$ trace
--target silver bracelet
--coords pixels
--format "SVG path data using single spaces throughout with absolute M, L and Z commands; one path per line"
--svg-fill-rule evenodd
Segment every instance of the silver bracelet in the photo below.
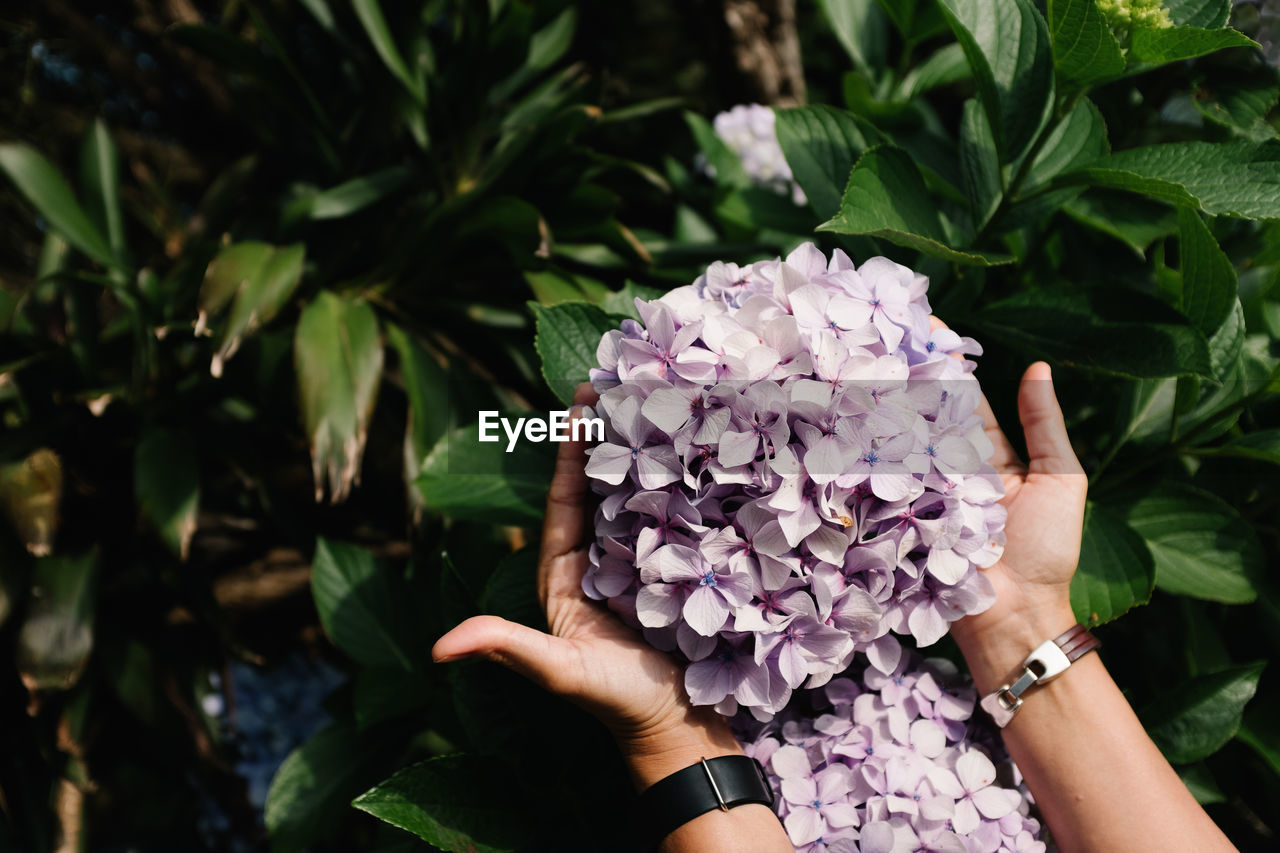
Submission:
M 1004 728 L 1016 714 L 1023 704 L 1022 695 L 1034 685 L 1046 683 L 1061 674 L 1077 659 L 1100 646 L 1100 641 L 1081 625 L 1077 624 L 1053 640 L 1046 641 L 1031 652 L 1023 663 L 1021 672 L 1010 682 L 984 697 L 980 704 L 999 727 Z

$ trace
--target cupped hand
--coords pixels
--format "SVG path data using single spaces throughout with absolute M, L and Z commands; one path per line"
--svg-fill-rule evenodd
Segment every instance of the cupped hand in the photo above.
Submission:
M 1079 559 L 1088 480 L 1071 446 L 1053 384 L 1049 364 L 1037 361 L 1026 369 L 1018 390 L 1018 411 L 1028 455 L 1026 464 L 1020 459 L 997 422 L 985 395 L 978 410 L 995 451 L 989 461 L 1002 478 L 1005 494 L 1001 501 L 1008 513 L 1005 530 L 1007 542 L 1001 559 L 984 571 L 995 589 L 996 602 L 986 611 L 964 617 L 952 626 L 952 632 L 969 659 L 972 652 L 992 659 L 996 668 L 1007 665 L 997 652 L 1005 644 L 1019 660 L 1036 645 L 1057 635 L 1074 623 L 1069 595 L 1070 583 Z M 932 317 L 935 328 L 945 325 Z
M 709 756 L 738 750 L 722 718 L 711 709 L 690 706 L 683 684 L 683 668 L 671 656 L 652 647 L 604 606 L 585 597 L 581 583 L 588 566 L 586 454 L 584 442 L 561 443 L 549 492 L 538 568 L 537 589 L 551 633 L 546 633 L 493 616 L 477 616 L 466 620 L 440 638 L 431 652 L 438 663 L 478 655 L 520 672 L 545 689 L 574 701 L 605 723 L 628 753 L 675 751 L 673 740 L 696 738 Z M 575 405 L 593 405 L 598 398 L 585 382 L 575 391 Z

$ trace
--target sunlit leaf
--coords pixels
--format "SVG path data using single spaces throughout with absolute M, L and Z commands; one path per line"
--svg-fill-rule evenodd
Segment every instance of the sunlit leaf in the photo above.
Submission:
M 310 439 L 316 500 L 321 500 L 327 487 L 332 503 L 342 501 L 359 481 L 361 461 L 382 371 L 384 355 L 376 315 L 365 301 L 322 291 L 302 312 L 294 338 L 294 358 L 305 428 Z

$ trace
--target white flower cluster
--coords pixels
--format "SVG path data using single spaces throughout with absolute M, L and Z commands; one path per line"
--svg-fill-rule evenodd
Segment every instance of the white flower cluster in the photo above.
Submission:
M 736 105 L 731 110 L 720 113 L 714 118 L 713 125 L 718 136 L 738 156 L 747 175 L 760 185 L 785 195 L 789 194 L 798 207 L 808 203 L 804 193 L 795 182 L 776 135 L 774 112 L 769 108 L 758 104 Z

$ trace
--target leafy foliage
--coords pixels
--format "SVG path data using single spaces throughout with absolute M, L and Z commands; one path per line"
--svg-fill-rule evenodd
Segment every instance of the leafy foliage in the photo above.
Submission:
M 633 849 L 615 804 L 630 795 L 606 732 L 576 709 L 485 663 L 447 669 L 429 663 L 429 642 L 460 619 L 490 612 L 536 626 L 536 541 L 552 446 L 476 442 L 477 412 L 511 417 L 568 406 L 604 331 L 635 314 L 633 301 L 688 282 L 716 258 L 740 263 L 779 254 L 808 239 L 861 261 L 875 253 L 928 272 L 934 312 L 986 348 L 979 371 L 999 419 L 1016 434 L 1012 391 L 1029 356 L 1051 361 L 1091 498 L 1072 602 L 1079 618 L 1099 625 L 1104 654 L 1154 738 L 1241 847 L 1271 831 L 1267 804 L 1280 796 L 1280 690 L 1257 659 L 1280 654 L 1280 590 L 1264 568 L 1280 553 L 1275 466 L 1280 464 L 1280 79 L 1246 36 L 1230 26 L 1227 0 L 1168 0 L 1174 27 L 1118 28 L 1092 0 L 828 0 L 803 34 L 812 103 L 775 109 L 779 142 L 805 204 L 755 185 L 689 98 L 665 98 L 605 110 L 611 74 L 589 75 L 608 40 L 577 38 L 577 27 L 616 13 L 569 2 L 231 4 L 217 23 L 182 23 L 155 43 L 198 72 L 192 78 L 221 132 L 215 153 L 196 186 L 166 183 L 165 171 L 139 153 L 138 133 L 94 116 L 78 125 L 74 145 L 0 144 L 12 237 L 35 247 L 0 270 L 0 622 L 15 697 L 0 712 L 1 838 L 24 849 L 53 850 L 58 832 L 54 796 L 63 778 L 84 789 L 93 818 L 85 826 L 102 849 L 135 843 L 141 819 L 109 808 L 112 793 L 142 791 L 162 827 L 148 836 L 172 849 L 199 849 L 188 766 L 221 803 L 244 800 L 220 759 L 198 756 L 192 744 L 218 742 L 218 727 L 195 709 L 227 655 L 253 656 L 263 636 L 321 636 L 324 652 L 347 661 L 351 682 L 328 699 L 331 720 L 283 763 L 271 788 L 264 819 L 273 850 L 401 849 L 416 836 L 442 849 Z M 297 567 L 306 584 L 259 614 L 236 597 L 247 580 Z M 493 809 L 484 794 L 494 779 L 527 779 L 527 809 Z M 187 134 L 196 151 L 215 151 L 208 125 Z

